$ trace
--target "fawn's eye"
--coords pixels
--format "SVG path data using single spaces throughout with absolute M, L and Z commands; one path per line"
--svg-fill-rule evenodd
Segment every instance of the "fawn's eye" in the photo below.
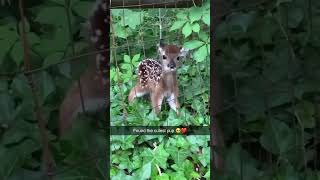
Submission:
M 180 59 L 179 55 L 177 58 L 178 62 Z
M 168 59 L 167 58 L 164 54 L 162 58 L 164 59 Z

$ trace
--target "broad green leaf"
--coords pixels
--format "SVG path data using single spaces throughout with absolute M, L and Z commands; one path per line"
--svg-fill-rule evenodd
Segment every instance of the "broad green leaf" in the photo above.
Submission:
M 302 8 L 298 7 L 292 7 L 288 8 L 288 26 L 291 28 L 296 28 L 302 21 L 304 17 L 304 12 Z
M 30 87 L 28 83 L 28 81 L 25 75 L 21 74 L 21 75 L 16 76 L 13 80 L 11 87 L 15 95 L 22 98 L 26 99 L 31 102 L 32 101 L 32 92 Z
M 210 147 L 206 147 L 202 148 L 202 151 L 199 157 L 199 160 L 204 167 L 207 167 L 208 164 L 210 164 Z
M 42 24 L 47 24 L 52 25 L 56 27 L 60 26 L 66 28 L 67 28 L 68 24 L 66 16 L 66 11 L 64 7 L 58 6 L 40 6 L 42 7 L 38 9 L 40 10 L 37 14 L 35 19 L 34 20 Z
M 10 94 L 6 93 L 0 93 L 0 115 L 1 113 L 0 119 L 0 123 L 8 123 L 13 120 L 14 116 L 14 100 L 12 96 Z
M 175 21 L 172 26 L 171 26 L 169 31 L 173 31 L 177 29 L 179 29 L 187 22 L 185 21 Z
M 168 147 L 167 151 L 170 155 L 174 161 L 176 165 L 177 164 L 183 164 L 183 163 L 190 154 L 190 151 L 186 149 L 178 149 L 177 147 L 173 146 L 169 148 Z
M 238 26 L 241 27 L 242 31 L 243 32 L 247 32 L 248 27 L 252 24 L 254 18 L 254 14 L 252 13 L 237 13 L 233 15 L 232 15 L 230 19 L 229 25 L 233 28 L 237 28 Z
M 115 34 L 116 36 L 124 39 L 128 37 L 128 35 L 125 29 L 126 28 L 122 26 L 118 23 L 114 26 L 115 30 Z
M 210 42 L 209 39 L 209 38 L 208 34 L 202 31 L 198 34 L 201 41 L 202 40 L 204 42 Z
M 200 30 L 200 25 L 197 23 L 193 23 L 192 25 L 192 29 L 193 31 L 198 33 Z
M 115 142 L 119 142 L 122 150 L 126 150 L 134 147 L 133 143 L 136 138 L 136 136 L 130 135 L 123 135 L 119 136 L 114 136 L 113 138 Z
M 136 29 L 136 26 L 141 25 L 139 24 L 143 23 L 143 19 L 144 15 L 143 11 L 134 11 L 126 9 L 125 9 L 120 13 L 121 19 L 121 25 L 123 26 L 127 26 L 127 25 L 132 29 Z
M 289 128 L 286 124 L 277 120 L 275 120 L 271 119 L 267 121 L 264 132 L 260 138 L 260 142 L 263 147 L 270 152 L 274 154 L 280 154 L 288 152 L 289 150 L 295 146 L 295 140 L 296 136 L 293 130 Z
M 56 28 L 54 32 L 51 35 L 51 32 L 48 36 L 50 37 L 44 36 L 43 38 L 42 36 L 39 43 L 34 45 L 33 48 L 35 51 L 43 57 L 49 56 L 48 55 L 59 51 L 64 52 L 66 51 L 67 45 L 69 45 L 69 35 L 65 28 L 58 27 L 60 28 Z M 53 46 L 53 44 L 59 44 L 59 46 Z
M 14 43 L 18 38 L 18 36 L 15 30 L 16 29 L 10 29 L 10 28 L 3 25 L 4 26 L 0 26 L 0 66 L 3 63 L 5 55 L 7 54 Z
M 303 128 L 314 128 L 315 126 L 315 121 L 314 116 L 313 118 L 315 112 L 314 105 L 311 103 L 307 101 L 303 101 L 296 105 L 295 109 L 296 115 L 295 115 L 299 122 L 302 123 Z
M 27 33 L 28 44 L 29 42 L 31 48 L 32 47 L 35 45 L 39 44 L 40 42 L 40 37 L 36 34 L 32 32 L 31 32 Z
M 23 55 L 24 51 L 22 47 L 22 45 L 20 41 L 17 41 L 14 45 L 12 49 L 11 50 L 10 55 L 11 57 L 15 62 L 19 67 L 22 63 L 23 65 Z
M 134 57 L 132 59 L 132 63 L 137 62 L 139 60 L 140 56 L 140 54 L 138 54 L 134 55 Z
M 143 180 L 144 179 L 149 179 L 151 176 L 151 164 L 152 166 L 151 162 L 147 162 L 149 163 L 144 164 L 140 170 L 139 171 L 139 178 Z
M 227 170 L 230 177 L 238 177 L 242 176 L 244 178 L 242 179 L 250 180 L 254 180 L 259 179 L 259 175 L 260 173 L 256 166 L 255 162 L 251 156 L 244 150 L 243 150 L 239 144 L 233 144 L 228 150 L 228 152 L 226 152 L 225 165 L 226 170 Z
M 210 26 L 210 13 L 205 13 L 202 17 L 202 21 L 209 26 Z
M 127 63 L 131 63 L 131 59 L 130 56 L 126 55 L 124 55 L 124 61 Z
M 197 61 L 195 62 L 201 62 L 205 60 L 208 54 L 208 50 L 206 46 L 203 46 L 201 47 L 196 51 L 193 53 L 193 59 Z
M 149 162 L 153 162 L 151 163 L 159 165 L 159 167 L 166 169 L 167 167 L 167 163 L 166 163 L 169 156 L 169 153 L 167 153 L 163 146 L 163 144 L 161 144 L 155 149 L 157 150 L 146 149 L 141 155 L 144 159 L 144 161 Z
M 164 173 L 162 173 L 161 176 L 158 176 L 154 179 L 157 180 L 170 180 L 170 176 L 168 174 Z
M 178 19 L 187 20 L 188 18 L 187 14 L 183 11 L 179 11 L 176 16 Z
M 190 40 L 192 41 L 188 41 L 184 43 L 184 47 L 189 49 L 190 50 L 198 48 L 204 44 L 204 42 L 197 40 Z
M 84 1 L 80 1 L 76 3 L 72 8 L 76 14 L 86 19 L 87 19 L 89 13 L 93 6 L 92 7 L 93 3 L 91 2 Z
M 190 36 L 192 32 L 192 28 L 190 24 L 191 23 L 186 23 L 183 28 L 182 31 L 183 35 L 184 33 L 185 38 L 189 36 L 189 34 Z
M 44 59 L 43 66 L 46 67 L 51 65 L 56 64 L 61 61 L 64 55 L 64 53 L 62 52 L 56 52 L 54 53 L 49 55 Z
M 53 80 L 51 75 L 45 71 L 43 71 L 37 75 L 39 76 L 37 83 L 39 86 L 38 88 L 42 102 L 45 102 L 49 95 L 53 93 L 54 92 L 56 88 Z
M 194 23 L 192 22 L 197 21 L 201 19 L 202 13 L 202 9 L 198 7 L 192 7 L 190 10 L 189 15 L 190 23 Z

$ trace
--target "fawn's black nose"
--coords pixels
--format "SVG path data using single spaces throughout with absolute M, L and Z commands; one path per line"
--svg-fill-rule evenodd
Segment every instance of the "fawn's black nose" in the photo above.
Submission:
M 176 66 L 174 62 L 172 62 L 168 64 L 168 67 L 172 69 L 174 69 Z

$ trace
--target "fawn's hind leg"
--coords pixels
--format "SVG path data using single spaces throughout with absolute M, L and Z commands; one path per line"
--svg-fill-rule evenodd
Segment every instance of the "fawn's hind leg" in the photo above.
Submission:
M 143 88 L 138 84 L 136 84 L 132 89 L 129 94 L 128 99 L 129 103 L 131 103 L 134 99 L 134 98 L 143 96 L 144 95 L 148 93 L 148 91 L 144 88 Z
M 156 114 L 158 114 L 160 112 L 162 103 L 164 96 L 161 92 L 153 92 L 152 94 L 151 92 L 151 97 L 152 107 Z

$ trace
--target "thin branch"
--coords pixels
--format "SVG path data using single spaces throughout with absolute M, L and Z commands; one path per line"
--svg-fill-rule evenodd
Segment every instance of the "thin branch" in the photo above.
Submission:
M 26 75 L 30 87 L 32 91 L 33 100 L 35 104 L 34 111 L 36 115 L 37 121 L 38 119 L 38 124 L 40 131 L 43 149 L 43 162 L 45 166 L 46 170 L 46 175 L 49 180 L 53 179 L 52 178 L 52 171 L 53 163 L 52 154 L 49 147 L 49 141 L 47 132 L 46 127 L 46 122 L 43 115 L 42 109 L 40 105 L 35 87 L 33 78 L 31 74 L 27 75 Z M 22 30 L 21 35 L 20 33 L 23 48 L 24 56 L 24 66 L 27 71 L 30 70 L 30 50 L 28 42 L 28 40 L 26 37 L 26 30 L 25 23 L 24 19 L 25 19 L 23 8 L 23 0 L 19 0 L 19 6 L 20 16 L 22 20 Z

